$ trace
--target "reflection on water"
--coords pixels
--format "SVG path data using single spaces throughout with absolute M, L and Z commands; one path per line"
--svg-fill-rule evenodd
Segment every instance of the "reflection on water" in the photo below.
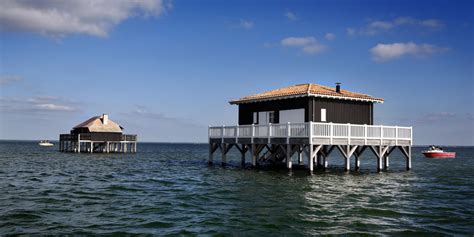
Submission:
M 361 161 L 362 172 L 351 172 L 347 174 L 343 171 L 343 159 L 337 156 L 330 157 L 330 169 L 326 171 L 316 171 L 312 176 L 304 169 L 295 169 L 290 172 L 284 169 L 269 169 L 257 170 L 239 167 L 240 157 L 236 152 L 229 155 L 230 165 L 225 168 L 218 166 L 207 166 L 207 145 L 139 144 L 139 154 L 67 154 L 40 148 L 35 143 L 19 142 L 0 142 L 0 234 L 82 234 L 103 233 L 194 234 L 275 235 L 360 234 L 384 233 L 389 234 L 428 234 L 434 232 L 441 234 L 472 234 L 474 230 L 473 193 L 474 148 L 455 148 L 459 157 L 453 160 L 427 160 L 418 155 L 420 149 L 414 149 L 413 170 L 409 172 L 404 171 L 405 163 L 400 153 L 391 156 L 391 171 L 375 173 L 375 158 L 368 156 Z

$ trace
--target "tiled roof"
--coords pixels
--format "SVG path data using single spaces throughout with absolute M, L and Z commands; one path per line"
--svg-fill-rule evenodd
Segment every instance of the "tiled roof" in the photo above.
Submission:
M 95 116 L 75 126 L 73 129 L 80 128 L 88 128 L 90 132 L 106 132 L 121 133 L 123 128 L 121 126 L 114 122 L 109 119 L 108 118 L 108 123 L 106 124 L 103 123 L 103 117 L 101 116 Z
M 376 98 L 366 94 L 356 93 L 341 89 L 340 92 L 336 92 L 335 88 L 320 85 L 316 84 L 307 84 L 300 84 L 286 87 L 269 91 L 253 95 L 243 97 L 237 100 L 230 101 L 231 104 L 237 104 L 254 102 L 267 100 L 282 99 L 296 97 L 312 96 L 315 97 L 330 98 L 348 100 L 354 100 L 374 102 L 383 103 L 383 98 Z

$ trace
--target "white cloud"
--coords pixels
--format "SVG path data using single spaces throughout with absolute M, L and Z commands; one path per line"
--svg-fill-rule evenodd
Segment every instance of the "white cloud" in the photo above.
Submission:
M 92 1 L 78 0 L 59 1 L 55 0 L 27 1 L 2 0 L 0 3 L 0 18 L 1 30 L 6 31 L 33 32 L 55 37 L 62 37 L 71 34 L 85 34 L 102 37 L 106 37 L 112 28 L 121 22 L 129 18 L 138 16 L 151 17 L 156 17 L 161 15 L 167 10 L 171 3 L 165 4 L 163 0 L 96 0 Z
M 315 38 L 313 37 L 288 37 L 280 41 L 283 46 L 304 46 L 316 43 L 317 42 Z
M 444 23 L 439 20 L 435 19 L 428 19 L 430 20 L 425 20 L 420 22 L 420 25 L 427 27 L 429 27 L 435 29 L 439 29 L 444 27 Z
M 19 81 L 23 80 L 21 79 L 23 78 L 18 76 L 12 75 L 3 75 L 1 76 L 0 77 L 0 86 L 6 85 L 12 83 Z
M 249 20 L 247 20 L 241 19 L 240 22 L 239 27 L 244 29 L 249 30 L 253 28 L 254 26 L 254 22 L 253 22 Z
M 281 40 L 280 44 L 283 46 L 292 47 L 296 47 L 301 48 L 301 49 L 303 53 L 312 55 L 320 53 L 324 51 L 324 50 L 328 47 L 322 44 L 321 44 L 317 41 L 315 37 L 309 36 L 311 37 L 288 37 L 284 39 Z
M 304 46 L 302 50 L 303 50 L 304 53 L 312 55 L 320 53 L 324 51 L 327 47 L 324 45 L 317 43 L 316 44 L 308 45 L 309 46 Z
M 356 34 L 356 30 L 353 28 L 347 28 L 346 31 L 349 36 L 354 36 Z
M 383 62 L 399 58 L 406 55 L 421 56 L 425 56 L 440 52 L 447 50 L 446 48 L 441 48 L 434 45 L 428 44 L 418 44 L 411 42 L 406 43 L 400 43 L 384 44 L 380 43 L 375 46 L 369 50 L 371 54 L 374 61 L 379 62 Z
M 285 14 L 285 15 L 289 20 L 293 21 L 297 20 L 297 18 L 296 14 L 290 11 L 287 11 Z
M 383 21 L 377 20 L 369 21 L 366 26 L 358 29 L 351 28 L 347 28 L 347 34 L 351 36 L 358 34 L 361 35 L 373 35 L 389 31 L 404 26 L 413 26 L 431 30 L 438 30 L 442 29 L 445 25 L 441 20 L 435 19 L 430 19 L 422 20 L 411 17 L 403 16 L 405 17 L 398 17 L 388 21 Z
M 388 30 L 392 28 L 393 26 L 394 25 L 390 22 L 384 21 L 373 21 L 367 26 L 370 28 L 376 30 Z
M 78 111 L 75 103 L 60 97 L 46 96 L 41 97 L 36 97 L 27 99 L 11 98 L 4 98 L 0 97 L 0 111 L 11 112 L 15 113 L 22 112 L 26 113 L 41 112 L 73 112 Z
M 75 109 L 71 107 L 70 106 L 54 104 L 49 103 L 45 103 L 43 104 L 36 104 L 35 107 L 39 109 L 53 111 L 72 111 Z
M 337 36 L 333 33 L 326 33 L 325 35 L 325 39 L 331 41 L 335 39 L 336 37 Z

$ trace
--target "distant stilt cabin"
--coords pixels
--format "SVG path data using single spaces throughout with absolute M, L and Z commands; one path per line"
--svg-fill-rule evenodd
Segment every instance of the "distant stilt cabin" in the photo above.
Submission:
M 123 127 L 111 120 L 107 114 L 103 114 L 102 116 L 95 116 L 75 126 L 70 132 L 70 134 L 60 134 L 60 152 L 99 152 L 103 153 L 118 152 L 122 153 L 131 152 L 136 152 L 137 146 L 137 135 L 129 135 L 123 134 Z
M 360 159 L 364 151 L 371 150 L 377 158 L 377 170 L 387 169 L 389 165 L 389 155 L 397 148 L 404 154 L 406 161 L 406 168 L 411 169 L 412 127 L 374 125 L 374 103 L 384 103 L 383 99 L 364 94 L 341 89 L 341 83 L 336 83 L 336 88 L 310 83 L 295 85 L 240 98 L 229 102 L 233 105 L 238 105 L 238 126 L 209 126 L 209 162 L 213 163 L 213 155 L 215 151 L 220 150 L 222 158 L 222 165 L 226 163 L 226 154 L 233 147 L 237 148 L 242 155 L 242 164 L 244 164 L 246 153 L 250 153 L 252 160 L 252 166 L 256 166 L 261 162 L 268 162 L 277 163 L 286 162 L 287 167 L 291 169 L 294 155 L 298 157 L 298 164 L 303 164 L 303 155 L 307 156 L 306 166 L 312 171 L 314 166 L 324 168 L 328 167 L 328 156 L 335 150 L 339 150 L 345 160 L 345 169 L 350 171 L 350 157 L 355 156 L 355 170 L 360 168 Z

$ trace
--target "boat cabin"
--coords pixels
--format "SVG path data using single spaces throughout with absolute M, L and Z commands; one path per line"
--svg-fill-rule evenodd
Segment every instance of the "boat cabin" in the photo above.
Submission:
M 374 103 L 383 103 L 383 99 L 373 97 L 369 95 L 341 89 L 340 83 L 337 83 L 336 88 L 314 84 L 299 84 L 244 97 L 228 102 L 239 106 L 238 125 L 281 123 L 325 122 L 360 124 L 374 125 L 373 114 Z

